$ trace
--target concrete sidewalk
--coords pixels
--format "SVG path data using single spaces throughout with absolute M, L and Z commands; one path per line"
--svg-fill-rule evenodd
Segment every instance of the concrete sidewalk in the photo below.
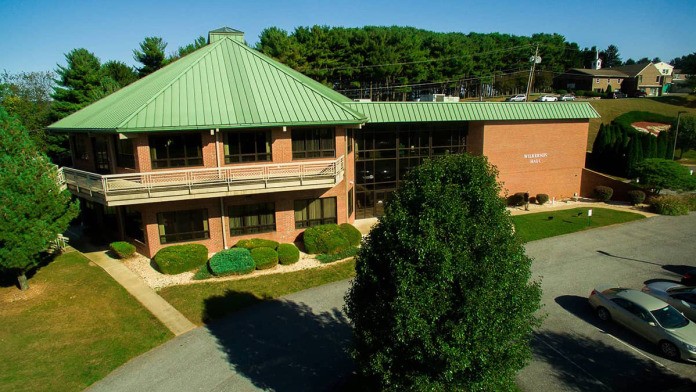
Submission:
M 177 310 L 156 293 L 153 289 L 146 285 L 142 279 L 125 266 L 119 261 L 110 257 L 106 251 L 95 251 L 83 253 L 85 256 L 103 269 L 115 280 L 121 285 L 147 309 L 157 318 L 173 333 L 178 336 L 196 328 L 196 326 Z

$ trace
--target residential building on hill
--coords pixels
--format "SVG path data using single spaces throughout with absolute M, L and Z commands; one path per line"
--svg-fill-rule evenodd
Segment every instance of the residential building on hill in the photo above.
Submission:
M 110 237 L 132 241 L 143 255 L 150 256 L 169 244 L 192 242 L 204 244 L 211 253 L 233 246 L 239 239 L 257 237 L 292 243 L 305 228 L 319 224 L 353 222 L 357 219 L 381 215 L 388 200 L 410 168 L 441 155 L 463 153 L 483 155 L 498 168 L 504 195 L 518 192 L 545 193 L 558 199 L 580 194 L 590 118 L 599 116 L 588 103 L 400 102 L 356 102 L 246 46 L 241 32 L 225 28 L 210 32 L 208 45 L 49 126 L 49 131 L 69 134 L 73 166 L 61 168 L 64 184 L 81 199 L 84 223 Z
M 622 84 L 629 76 L 622 72 L 612 69 L 595 69 L 573 68 L 568 70 L 564 73 L 555 77 L 553 83 L 554 89 L 561 89 L 571 91 L 589 91 L 603 93 L 611 86 L 612 91 L 621 90 Z
M 638 91 L 644 92 L 649 96 L 658 96 L 662 95 L 662 87 L 666 80 L 661 71 L 652 63 L 644 63 L 610 68 L 613 70 L 627 74 L 629 76 L 622 84 L 622 91 L 630 95 Z

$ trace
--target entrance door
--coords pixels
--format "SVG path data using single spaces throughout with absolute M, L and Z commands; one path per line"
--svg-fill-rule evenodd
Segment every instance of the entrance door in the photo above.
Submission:
M 110 174 L 110 166 L 108 150 L 108 144 L 106 138 L 96 137 L 92 137 L 92 143 L 94 151 L 95 163 L 95 169 L 97 173 L 102 174 Z

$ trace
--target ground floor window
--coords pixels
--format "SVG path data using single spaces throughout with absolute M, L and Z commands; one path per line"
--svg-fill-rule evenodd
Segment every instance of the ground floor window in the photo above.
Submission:
M 352 187 L 348 192 L 348 217 L 350 217 L 353 213 L 354 208 L 353 203 L 354 205 L 354 190 Z
M 157 214 L 158 227 L 161 245 L 176 242 L 204 239 L 210 239 L 208 221 L 208 214 L 207 209 L 201 209 L 197 210 L 192 210 L 168 212 L 162 212 Z
M 275 203 L 261 203 L 252 205 L 230 206 L 228 210 L 230 227 L 230 235 L 252 234 L 256 233 L 271 232 L 276 230 L 275 221 Z
M 322 224 L 337 223 L 337 208 L 335 196 L 330 198 L 295 200 L 294 204 L 295 218 L 295 224 L 296 228 L 304 228 Z
M 125 207 L 124 212 L 124 231 L 127 236 L 135 240 L 145 243 L 145 237 L 143 227 L 142 216 L 140 211 L 133 209 L 129 207 Z

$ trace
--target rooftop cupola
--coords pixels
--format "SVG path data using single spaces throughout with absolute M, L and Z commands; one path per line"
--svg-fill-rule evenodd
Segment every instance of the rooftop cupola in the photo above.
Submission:
M 221 27 L 223 28 L 216 29 L 209 32 L 208 43 L 211 44 L 223 39 L 226 37 L 229 37 L 238 42 L 244 43 L 244 33 L 240 31 L 226 27 Z

